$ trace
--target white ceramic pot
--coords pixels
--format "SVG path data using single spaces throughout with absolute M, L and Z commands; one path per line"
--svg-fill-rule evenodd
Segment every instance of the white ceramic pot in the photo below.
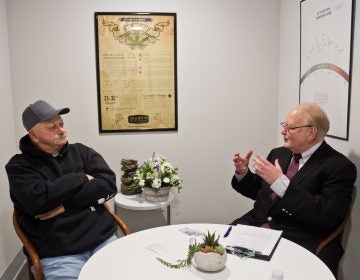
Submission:
M 202 270 L 206 271 L 210 271 L 215 272 L 213 271 L 218 271 L 224 268 L 226 263 L 227 257 L 227 255 L 226 250 L 223 255 L 218 254 L 213 252 L 208 253 L 204 253 L 200 251 L 194 254 L 194 258 L 193 259 L 195 267 Z

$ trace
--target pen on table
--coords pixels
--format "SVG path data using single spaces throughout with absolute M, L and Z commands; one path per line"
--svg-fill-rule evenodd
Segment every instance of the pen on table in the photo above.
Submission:
M 232 226 L 230 226 L 227 230 L 224 235 L 224 238 L 229 236 L 230 233 L 232 229 Z

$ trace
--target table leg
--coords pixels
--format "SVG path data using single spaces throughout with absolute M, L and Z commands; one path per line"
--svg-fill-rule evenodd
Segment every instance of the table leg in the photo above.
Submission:
M 170 203 L 167 207 L 167 224 L 170 225 L 171 225 L 171 215 L 170 210 L 171 212 L 170 208 L 171 210 L 171 206 Z

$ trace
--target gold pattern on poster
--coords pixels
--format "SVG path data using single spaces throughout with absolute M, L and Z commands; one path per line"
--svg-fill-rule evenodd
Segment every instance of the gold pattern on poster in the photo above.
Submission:
M 98 98 L 99 108 L 99 124 L 100 132 L 134 131 L 145 130 L 177 130 L 177 100 L 176 77 L 176 14 L 130 13 L 95 13 L 97 58 Z

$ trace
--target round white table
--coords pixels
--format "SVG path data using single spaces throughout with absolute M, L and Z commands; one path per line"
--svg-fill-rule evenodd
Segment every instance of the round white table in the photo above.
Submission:
M 178 259 L 182 259 L 186 257 L 190 236 L 180 231 L 183 227 L 199 230 L 203 232 L 215 232 L 220 235 L 220 242 L 229 225 L 207 224 L 181 224 L 159 227 L 140 231 L 121 238 L 103 248 L 93 255 L 84 266 L 79 276 L 79 280 L 105 279 L 109 280 L 116 279 L 158 279 L 187 280 L 196 279 L 200 280 L 243 279 L 254 279 L 268 280 L 275 269 L 283 271 L 284 279 L 299 280 L 336 280 L 331 272 L 323 262 L 313 254 L 297 244 L 282 238 L 279 243 L 270 261 L 261 260 L 250 258 L 242 258 L 229 254 L 225 268 L 218 272 L 211 273 L 198 270 L 194 266 L 178 269 L 170 268 L 160 263 L 156 258 L 161 257 L 166 260 L 171 261 Z
M 159 202 L 155 203 L 146 201 L 143 194 L 142 193 L 134 195 L 125 195 L 121 193 L 116 194 L 115 199 L 115 204 L 120 207 L 126 209 L 133 210 L 137 210 L 141 211 L 158 209 L 167 207 L 167 224 L 170 225 L 171 223 L 171 208 L 170 204 L 174 198 L 174 194 L 170 191 L 169 197 L 166 201 L 162 202 Z

